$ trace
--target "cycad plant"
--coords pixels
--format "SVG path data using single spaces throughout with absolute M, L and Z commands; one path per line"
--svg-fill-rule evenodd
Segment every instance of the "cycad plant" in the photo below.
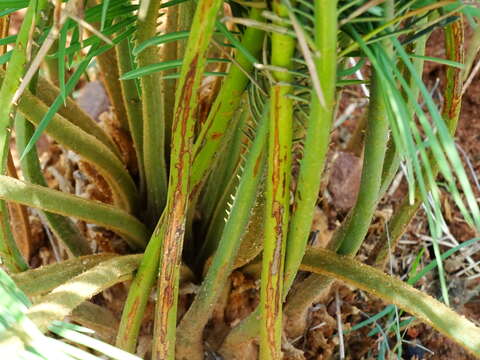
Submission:
M 206 349 L 203 334 L 217 305 L 228 295 L 230 276 L 234 270 L 245 271 L 258 280 L 258 307 L 241 322 L 220 335 L 224 338 L 211 350 L 227 359 L 243 359 L 245 347 L 258 345 L 260 359 L 280 359 L 285 352 L 295 353 L 293 340 L 305 333 L 308 312 L 313 303 L 327 300 L 334 282 L 345 282 L 394 304 L 446 335 L 473 354 L 480 356 L 480 328 L 449 308 L 449 296 L 442 261 L 461 246 L 443 255 L 438 241 L 445 230 L 437 174 L 469 226 L 480 229 L 480 210 L 453 141 L 463 94 L 473 75 L 472 66 L 480 45 L 475 4 L 452 1 L 407 0 L 397 1 L 278 0 L 272 1 L 160 0 L 1 0 L 0 5 L 1 55 L 0 88 L 0 222 L 0 250 L 4 267 L 34 304 L 24 312 L 39 332 L 54 331 L 67 316 L 98 330 L 110 326 L 115 346 L 130 353 L 136 353 L 147 304 L 155 304 L 148 354 L 153 359 L 203 359 Z M 363 162 L 359 192 L 355 203 L 327 243 L 318 248 L 309 246 L 315 210 L 328 176 L 324 170 L 329 149 L 341 146 L 330 142 L 343 90 L 361 85 L 369 95 L 368 111 L 351 138 Z M 428 220 L 436 259 L 406 283 L 382 272 L 389 255 L 422 203 Z M 102 200 L 49 188 L 35 147 L 42 134 L 74 155 L 82 176 L 103 194 Z M 409 189 L 377 241 L 368 266 L 354 259 L 366 237 L 376 209 L 401 167 Z M 59 262 L 39 269 L 29 269 L 29 260 L 20 250 L 31 242 L 26 207 L 35 208 L 53 236 Z M 89 80 L 92 66 L 100 73 L 113 110 L 101 125 L 83 111 L 73 99 L 76 89 Z M 128 291 L 117 330 L 110 311 L 88 300 L 105 290 L 129 279 Z M 422 79 L 424 61 L 443 63 L 446 72 L 442 103 L 435 102 Z M 441 302 L 413 288 L 414 282 L 432 268 L 438 270 L 441 286 Z M 84 224 L 93 224 L 111 231 L 127 246 L 102 245 L 111 252 L 99 252 Z M 445 58 L 426 57 L 425 42 L 436 28 L 443 28 Z M 33 348 L 24 328 L 8 320 L 3 329 L 17 346 Z M 180 307 L 180 283 L 198 283 L 196 294 Z M 475 35 L 466 50 L 463 28 L 472 27 Z M 25 7 L 18 30 L 13 30 L 12 21 Z M 1 310 L 1 318 L 9 318 L 10 307 Z M 17 175 L 14 160 L 19 160 L 20 171 Z M 18 159 L 10 154 L 14 143 Z

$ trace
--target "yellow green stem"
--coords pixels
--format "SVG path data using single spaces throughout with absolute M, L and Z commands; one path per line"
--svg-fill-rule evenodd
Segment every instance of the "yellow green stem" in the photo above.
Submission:
M 154 341 L 152 355 L 153 360 L 160 360 L 175 359 L 175 349 L 179 275 L 189 194 L 190 190 L 189 181 L 192 157 L 192 150 L 195 125 L 195 114 L 199 101 L 199 90 L 206 64 L 206 53 L 214 28 L 216 17 L 222 3 L 222 0 L 200 0 L 197 5 L 188 42 L 186 47 L 176 93 L 174 114 L 172 128 L 172 144 L 170 162 L 169 184 L 165 212 L 166 219 L 165 226 L 157 229 L 152 237 L 151 241 L 159 241 L 155 238 L 163 238 L 160 256 L 157 289 L 158 297 L 155 316 L 154 333 Z
M 291 90 L 292 73 L 286 72 L 274 72 L 273 77 L 277 83 L 270 89 L 270 120 L 268 142 L 267 171 L 265 204 L 265 225 L 260 296 L 260 310 L 261 314 L 260 335 L 260 359 L 281 359 L 282 309 L 283 299 L 282 295 L 286 240 L 288 228 L 291 172 L 293 100 L 287 96 Z M 272 37 L 272 65 L 285 68 L 289 71 L 293 65 L 292 60 L 295 49 L 296 41 L 291 36 L 274 33 Z M 288 16 L 288 10 L 279 1 L 274 3 L 274 10 L 276 14 L 282 17 Z

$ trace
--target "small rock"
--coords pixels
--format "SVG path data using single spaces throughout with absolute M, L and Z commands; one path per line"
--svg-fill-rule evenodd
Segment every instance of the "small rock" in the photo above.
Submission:
M 344 152 L 338 152 L 335 157 L 332 165 L 328 188 L 331 194 L 334 207 L 338 210 L 342 211 L 346 211 L 354 206 L 358 193 L 360 184 L 362 165 L 360 157 Z
M 92 81 L 94 82 L 89 82 L 81 89 L 80 94 L 77 100 L 78 105 L 89 115 L 94 119 L 98 121 L 101 114 L 109 110 L 109 106 L 110 106 L 108 97 L 104 88 L 100 81 Z

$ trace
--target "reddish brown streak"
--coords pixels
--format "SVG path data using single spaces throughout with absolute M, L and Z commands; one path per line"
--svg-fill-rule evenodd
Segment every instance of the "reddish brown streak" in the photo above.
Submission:
M 179 104 L 175 116 L 175 121 L 173 127 L 174 137 L 180 142 L 177 151 L 177 158 L 172 162 L 171 183 L 175 183 L 175 188 L 171 190 L 173 196 L 169 196 L 170 200 L 168 206 L 170 216 L 169 216 L 167 228 L 165 235 L 164 250 L 163 259 L 171 259 L 175 262 L 172 267 L 171 262 L 166 261 L 162 261 L 160 273 L 160 288 L 159 290 L 162 295 L 161 308 L 158 312 L 160 316 L 158 329 L 160 330 L 159 337 L 160 346 L 158 349 L 161 358 L 165 357 L 171 344 L 168 344 L 167 332 L 168 326 L 168 320 L 175 301 L 175 274 L 180 262 L 180 254 L 182 246 L 183 236 L 183 227 L 184 215 L 186 207 L 186 195 L 183 190 L 184 170 L 188 172 L 190 164 L 191 140 L 192 130 L 187 139 L 188 125 L 191 109 L 190 107 L 198 60 L 198 56 L 195 56 L 189 66 L 189 69 L 186 75 L 186 80 L 182 87 Z
M 272 97 L 274 98 L 272 119 L 273 123 L 273 131 L 269 140 L 273 142 L 270 146 L 272 153 L 273 162 L 272 166 L 271 181 L 273 197 L 273 201 L 271 211 L 271 216 L 275 221 L 274 230 L 276 241 L 275 241 L 273 258 L 269 265 L 269 274 L 266 289 L 266 298 L 265 309 L 267 313 L 266 324 L 268 329 L 275 329 L 275 323 L 281 311 L 281 284 L 284 278 L 281 276 L 282 266 L 282 259 L 281 255 L 283 238 L 283 219 L 284 207 L 283 200 L 285 196 L 287 180 L 285 174 L 282 173 L 282 163 L 287 162 L 287 157 L 281 155 L 280 132 L 280 123 L 279 125 L 281 107 L 279 101 L 281 101 L 281 87 L 276 85 L 273 89 L 274 93 Z M 274 331 L 269 331 L 267 335 L 269 346 L 269 351 L 275 358 L 281 356 L 277 353 L 276 344 L 276 335 Z M 259 162 L 257 161 L 256 167 Z
M 278 121 L 274 121 L 273 146 L 273 162 L 272 181 L 273 187 L 272 191 L 275 199 L 278 191 L 278 185 L 280 178 L 279 167 L 280 169 L 280 155 L 279 132 L 279 126 Z M 274 104 L 274 119 L 278 119 L 280 115 L 280 106 L 278 102 L 280 96 L 279 91 L 280 93 L 280 86 L 274 86 L 273 91 L 277 93 L 273 95 L 276 102 Z
M 449 86 L 451 95 L 451 97 L 446 99 L 446 105 L 442 115 L 451 119 L 457 118 L 460 111 L 462 95 L 462 77 L 463 73 L 461 69 L 448 67 L 447 72 L 447 79 L 451 79 L 453 83 Z M 462 63 L 464 62 L 464 50 L 463 46 L 464 42 L 464 38 L 463 25 L 462 21 L 459 20 L 449 25 L 452 30 L 452 35 L 453 39 L 446 39 L 446 48 L 448 57 L 452 60 Z
M 263 156 L 263 152 L 257 159 L 254 167 L 253 174 L 255 176 L 257 176 L 259 171 L 261 167 Z
M 210 139 L 215 140 L 216 140 L 222 137 L 223 135 L 223 133 L 219 132 L 215 132 L 211 134 Z
M 132 329 L 134 320 L 135 320 L 135 314 L 136 316 L 138 310 L 139 304 L 140 299 L 137 297 L 134 302 L 129 313 L 127 317 L 128 319 L 126 328 L 131 329 Z M 128 339 L 129 335 L 128 332 L 125 332 L 123 337 L 123 341 L 129 340 Z

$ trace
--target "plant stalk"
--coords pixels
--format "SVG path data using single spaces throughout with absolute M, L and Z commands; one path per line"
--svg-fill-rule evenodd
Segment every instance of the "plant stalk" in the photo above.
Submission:
M 87 255 L 92 253 L 89 243 L 70 219 L 57 214 L 47 212 L 43 212 L 46 221 L 58 240 L 62 242 L 68 250 L 71 255 L 75 257 L 83 255 Z M 38 158 L 36 148 L 34 148 L 24 157 L 20 163 L 24 179 L 34 184 L 47 187 L 47 184 L 43 175 Z M 33 125 L 18 114 L 15 120 L 16 143 L 18 153 L 22 153 L 31 136 L 33 135 L 34 129 Z
M 136 347 L 137 339 L 148 298 L 148 295 L 153 285 L 157 275 L 156 270 L 158 267 L 163 237 L 165 220 L 166 220 L 164 215 L 153 233 L 158 235 L 152 237 L 148 245 L 137 275 L 132 283 L 123 312 L 118 334 L 117 336 L 116 345 L 125 350 L 130 352 L 134 352 Z M 190 3 L 179 3 L 178 27 L 182 31 L 191 21 L 190 11 L 193 11 Z M 178 43 L 177 48 L 179 58 L 183 57 L 185 45 Z M 192 166 L 192 174 L 199 171 L 194 169 L 200 167 L 196 160 Z M 252 45 L 257 43 L 252 41 Z M 231 72 L 235 69 L 232 67 Z
M 14 106 L 12 100 L 24 73 L 26 64 L 29 61 L 27 52 L 35 25 L 40 13 L 44 11 L 48 4 L 46 0 L 30 0 L 29 5 L 23 19 L 22 24 L 18 33 L 15 46 L 5 74 L 5 78 L 0 89 L 0 174 L 5 174 L 11 129 L 12 117 L 11 117 Z M 28 266 L 22 257 L 16 245 L 10 230 L 8 218 L 9 218 L 7 206 L 4 201 L 0 201 L 0 254 L 8 269 L 12 272 L 16 272 L 26 270 Z
M 338 253 L 346 255 L 354 256 L 360 247 L 364 239 L 369 227 L 378 201 L 378 196 L 381 184 L 383 165 L 388 137 L 388 119 L 385 104 L 384 91 L 378 75 L 374 72 L 372 76 L 371 85 L 371 95 L 365 144 L 364 161 L 359 193 L 355 206 L 349 213 L 346 220 L 336 232 L 332 241 L 332 247 L 338 246 Z
M 422 197 L 418 190 L 415 195 L 415 200 L 412 205 L 407 198 L 403 200 L 401 204 L 394 214 L 388 224 L 388 235 L 386 232 L 381 235 L 373 252 L 375 258 L 369 260 L 375 267 L 384 268 L 387 263 L 390 251 L 395 248 L 422 203 Z M 445 103 L 443 109 L 442 116 L 445 121 L 450 134 L 454 135 L 458 122 L 461 108 L 462 90 L 462 83 L 464 78 L 464 74 L 469 72 L 469 68 L 459 69 L 448 67 L 446 74 L 446 86 L 444 92 Z M 463 64 L 464 58 L 464 42 L 463 25 L 461 21 L 457 21 L 445 27 L 445 40 L 446 58 Z M 439 171 L 439 166 L 430 152 L 429 159 L 432 164 L 432 175 L 435 179 Z M 387 236 L 391 238 L 388 242 Z
M 175 99 L 169 181 L 169 185 L 165 212 L 166 222 L 164 233 L 155 232 L 152 238 L 163 237 L 162 249 L 160 258 L 157 290 L 158 298 L 155 315 L 154 340 L 152 355 L 153 360 L 160 360 L 175 359 L 175 347 L 179 275 L 187 209 L 190 188 L 189 183 L 195 122 L 194 116 L 198 105 L 199 97 L 198 91 L 206 64 L 206 52 L 213 33 L 216 17 L 222 3 L 222 0 L 200 0 L 196 9 L 183 61 Z
M 260 311 L 261 315 L 260 334 L 260 359 L 281 359 L 282 311 L 283 297 L 282 297 L 286 240 L 288 230 L 291 171 L 293 100 L 287 96 L 291 91 L 292 74 L 288 72 L 274 72 L 273 77 L 277 83 L 270 89 L 270 115 L 267 160 L 267 173 L 265 199 L 265 224 L 260 295 Z M 295 39 L 288 35 L 272 33 L 272 65 L 292 70 L 292 59 L 294 54 L 296 43 Z M 288 9 L 279 2 L 274 2 L 273 7 L 276 14 L 281 17 L 288 17 Z
M 59 241 L 63 243 L 70 256 L 78 256 L 91 254 L 92 251 L 89 243 L 70 219 L 57 214 L 41 211 L 43 217 Z M 48 186 L 43 175 L 35 146 L 31 151 L 27 153 L 20 163 L 24 179 L 31 183 L 40 185 L 48 188 Z M 18 114 L 15 118 L 15 130 L 17 150 L 19 154 L 23 153 L 29 140 L 33 136 L 34 130 L 33 125 L 26 120 L 22 115 Z M 37 73 L 33 78 L 28 87 L 32 94 L 36 94 L 38 90 L 37 86 L 39 77 Z M 44 30 L 47 26 L 46 19 L 41 19 L 36 25 L 40 30 Z M 55 95 L 47 91 L 44 96 L 56 97 Z M 31 55 L 33 57 L 38 56 L 38 51 L 34 50 Z M 38 35 L 33 38 L 33 41 L 39 41 Z M 48 81 L 42 81 L 43 84 L 49 85 Z M 51 98 L 51 103 L 55 100 Z M 52 85 L 49 90 L 54 88 Z
M 0 175 L 0 199 L 15 202 L 46 211 L 61 215 L 74 217 L 87 222 L 99 225 L 123 235 L 133 249 L 144 249 L 148 236 L 148 232 L 144 225 L 134 217 L 126 212 L 110 205 L 105 204 L 41 186 L 27 183 L 8 176 Z
M 135 79 L 125 80 L 120 81 L 123 99 L 126 111 L 129 129 L 135 151 L 139 175 L 139 183 L 140 193 L 144 195 L 145 189 L 145 175 L 143 153 L 143 122 L 142 103 Z M 127 38 L 121 42 L 115 47 L 119 70 L 119 76 L 121 77 L 126 73 L 133 70 L 131 54 L 131 39 Z
M 67 97 L 63 106 L 59 108 L 58 113 L 60 115 L 73 124 L 77 126 L 87 133 L 95 137 L 111 150 L 120 159 L 122 159 L 122 155 L 120 154 L 119 150 L 112 140 L 98 123 L 82 110 L 78 105 L 71 97 Z M 35 95 L 39 99 L 48 106 L 52 105 L 60 93 L 60 90 L 48 80 L 39 75 Z M 4 76 L 0 71 L 0 77 L 3 78 Z
M 329 244 L 330 248 L 344 255 L 355 256 L 366 236 L 378 202 L 381 187 L 384 162 L 389 134 L 389 122 L 385 96 L 380 74 L 374 68 L 370 83 L 370 97 L 364 151 L 364 160 L 358 196 L 355 204 L 341 225 L 335 232 Z M 290 322 L 295 321 L 295 327 L 290 330 L 290 335 L 294 338 L 304 331 L 307 311 L 310 306 L 315 300 L 324 296 L 334 279 L 327 279 L 321 275 L 311 275 L 309 280 L 312 285 L 305 291 L 294 294 L 287 304 L 285 313 Z M 392 1 L 385 3 L 387 17 L 392 17 Z M 307 307 L 300 308 L 295 305 L 299 303 L 307 304 Z
M 165 217 L 163 214 L 145 250 L 144 255 L 138 269 L 137 273 L 132 282 L 125 302 L 117 335 L 115 345 L 120 348 L 131 353 L 135 353 L 139 334 L 143 318 L 149 297 L 157 276 L 157 270 L 159 266 L 160 253 L 162 245 L 165 222 Z
M 168 159 L 170 155 L 172 124 L 174 114 L 175 98 L 174 96 L 177 82 L 175 79 L 163 79 L 162 84 L 163 112 L 165 127 L 165 148 L 166 158 Z M 167 17 L 165 31 L 166 34 L 175 32 L 181 30 L 179 27 L 179 20 L 180 4 L 169 8 L 165 13 Z M 160 56 L 162 61 L 171 61 L 177 59 L 177 51 L 178 41 L 174 41 L 166 43 L 162 47 Z M 164 71 L 164 75 L 174 74 L 174 70 Z
M 40 331 L 45 332 L 54 320 L 61 320 L 68 315 L 80 304 L 106 289 L 118 283 L 131 279 L 133 273 L 137 268 L 142 256 L 143 255 L 128 255 L 126 256 L 118 256 L 103 262 L 93 267 L 55 288 L 48 294 L 40 298 L 27 312 L 28 317 L 39 327 Z
M 138 202 L 138 193 L 135 184 L 122 163 L 115 154 L 96 138 L 64 119 L 61 115 L 55 114 L 46 129 L 46 132 L 59 143 L 67 148 L 71 149 L 86 160 L 91 162 L 111 187 L 113 195 L 114 202 L 127 211 L 134 212 L 137 210 Z M 26 89 L 19 102 L 18 107 L 20 112 L 33 124 L 38 125 L 48 111 L 48 107 Z
M 445 305 L 400 280 L 385 274 L 381 271 L 363 264 L 349 257 L 341 256 L 324 249 L 309 250 L 303 260 L 302 270 L 310 271 L 330 277 L 334 277 L 379 297 L 383 300 L 396 305 L 434 328 L 476 356 L 480 356 L 480 329 L 471 322 Z
M 162 83 L 161 74 L 157 72 L 144 76 L 140 79 L 142 94 L 143 124 L 143 128 L 142 132 L 143 136 L 143 155 L 146 186 L 147 212 L 147 219 L 150 224 L 154 224 L 160 217 L 166 202 L 167 184 L 167 168 L 165 160 L 165 127 L 163 110 Z M 160 8 L 160 1 L 150 1 L 146 18 L 138 22 L 138 29 L 136 33 L 137 43 L 140 44 L 145 41 L 156 35 L 157 22 Z M 157 48 L 150 46 L 139 54 L 137 59 L 139 67 L 144 67 L 162 61 Z
M 251 74 L 253 69 L 253 65 L 241 51 L 237 51 L 235 59 L 235 63 L 231 65 L 229 73 L 227 77 L 222 84 L 222 88 L 210 110 L 209 115 L 196 140 L 194 146 L 194 164 L 192 168 L 191 176 L 192 198 L 198 195 L 202 183 L 206 178 L 215 160 L 218 156 L 218 151 L 224 139 L 227 128 L 231 122 L 234 113 L 239 107 L 242 97 L 241 96 L 250 80 L 246 74 Z M 255 57 L 259 57 L 263 42 L 264 32 L 254 28 L 247 28 L 242 38 L 242 46 L 246 49 Z M 260 10 L 256 9 L 252 9 L 250 13 L 249 18 L 253 20 L 261 20 L 261 15 Z
M 46 294 L 63 283 L 97 265 L 118 255 L 112 254 L 102 253 L 100 254 L 88 255 L 45 266 L 29 270 L 12 276 L 15 283 L 25 294 L 31 298 L 35 296 Z
M 24 259 L 28 262 L 31 256 L 32 234 L 27 207 L 17 203 L 7 203 L 11 224 L 11 231 L 17 245 Z M 7 175 L 19 180 L 19 177 L 10 151 L 8 155 L 7 164 Z
M 318 74 L 318 78 L 325 102 L 325 107 L 319 103 L 319 94 L 312 93 L 312 101 L 303 150 L 303 156 L 301 161 L 287 241 L 287 247 L 285 265 L 285 280 L 284 298 L 286 297 L 295 277 L 304 254 L 310 232 L 316 204 L 319 192 L 326 155 L 330 141 L 330 131 L 335 111 L 336 76 L 337 60 L 335 55 L 337 46 L 337 0 L 315 1 L 315 43 L 319 54 L 315 60 L 315 66 Z
M 237 189 L 235 199 L 232 205 L 229 218 L 225 225 L 219 244 L 205 278 L 192 304 L 180 323 L 178 329 L 179 335 L 177 343 L 176 359 L 203 359 L 203 330 L 211 315 L 232 270 L 242 237 L 246 230 L 252 209 L 254 205 L 260 180 L 263 174 L 265 155 L 265 147 L 267 140 L 268 118 L 268 108 L 265 108 L 264 117 L 258 127 L 253 145 L 248 153 L 243 173 Z

